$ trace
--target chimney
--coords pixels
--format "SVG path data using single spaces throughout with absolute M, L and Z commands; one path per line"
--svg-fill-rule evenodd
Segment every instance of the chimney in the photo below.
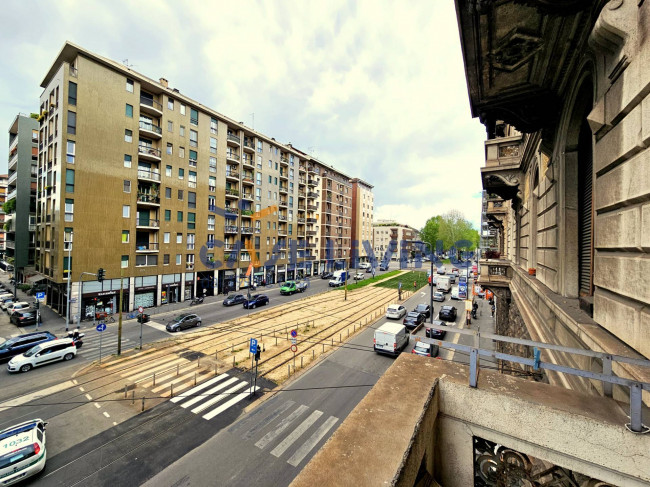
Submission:
M 168 80 L 164 78 L 161 77 L 159 80 L 160 84 L 164 86 L 166 88 L 168 88 Z

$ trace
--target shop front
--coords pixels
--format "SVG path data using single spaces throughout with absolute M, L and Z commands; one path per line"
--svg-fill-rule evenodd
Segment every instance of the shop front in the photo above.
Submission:
M 97 281 L 88 281 L 80 283 L 80 291 L 81 299 L 79 307 L 74 306 L 75 311 L 80 313 L 80 320 L 93 320 L 100 316 L 110 315 L 119 312 L 120 279 L 108 279 L 101 282 Z M 123 278 L 123 311 L 128 310 L 129 294 L 129 278 Z
M 264 272 L 264 268 L 262 267 L 263 268 L 258 268 L 254 274 L 254 281 L 256 286 L 260 286 L 263 282 L 266 284 Z
M 222 270 L 218 271 L 219 279 L 219 287 L 218 289 L 219 293 L 227 294 L 236 291 L 236 271 L 233 269 L 229 269 L 227 270 Z
M 202 296 L 214 296 L 214 271 L 203 271 L 197 273 L 197 295 Z
M 296 279 L 296 274 L 295 265 L 293 264 L 289 264 L 287 267 L 287 274 L 286 279 L 288 280 L 292 280 Z
M 169 304 L 177 303 L 180 299 L 180 293 L 182 274 L 179 273 L 175 274 L 162 275 L 162 284 L 160 300 L 160 305 Z
M 185 274 L 185 281 L 184 300 L 187 301 L 191 300 L 195 294 L 195 280 L 194 273 L 190 272 Z
M 277 283 L 281 283 L 286 281 L 286 266 L 284 265 L 279 265 L 277 271 Z
M 140 307 L 147 308 L 156 306 L 157 276 L 143 276 L 134 278 L 134 310 Z
M 274 284 L 275 284 L 275 266 L 271 265 L 267 265 L 269 266 L 266 266 L 266 275 L 265 279 L 267 285 Z

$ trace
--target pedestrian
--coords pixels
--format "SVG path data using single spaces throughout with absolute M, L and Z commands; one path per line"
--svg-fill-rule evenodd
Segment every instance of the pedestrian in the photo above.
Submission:
M 413 287 L 414 287 L 414 291 L 418 290 L 417 289 L 417 282 L 418 281 L 414 280 Z
M 494 317 L 495 310 L 495 306 L 494 303 L 491 307 L 491 316 Z

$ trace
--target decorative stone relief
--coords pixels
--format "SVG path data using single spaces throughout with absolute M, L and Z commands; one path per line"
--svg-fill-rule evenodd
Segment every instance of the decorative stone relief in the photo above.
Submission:
M 532 33 L 527 33 L 516 27 L 498 41 L 498 44 L 492 54 L 493 66 L 494 68 L 509 72 L 513 72 L 532 58 L 543 46 L 543 41 L 540 36 Z
M 512 144 L 510 145 L 503 145 L 499 146 L 499 158 L 512 157 L 518 157 L 520 153 L 520 144 Z

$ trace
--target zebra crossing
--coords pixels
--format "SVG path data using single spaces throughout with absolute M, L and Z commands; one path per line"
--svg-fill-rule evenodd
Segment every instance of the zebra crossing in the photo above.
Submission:
M 255 441 L 254 445 L 261 450 L 268 450 L 270 454 L 277 458 L 288 457 L 286 461 L 296 468 L 326 436 L 340 419 L 333 416 L 326 417 L 324 412 L 302 405 L 297 405 L 294 401 L 288 400 L 274 405 L 270 411 L 267 407 L 262 406 L 248 416 L 229 428 L 229 433 L 240 434 L 241 438 L 247 441 Z
M 106 331 L 101 333 L 91 330 L 85 332 L 85 336 L 83 338 L 83 346 L 77 350 L 77 356 L 93 361 L 99 359 L 100 353 L 100 334 L 101 334 L 101 356 L 107 358 L 117 352 L 117 347 L 118 339 L 117 335 Z M 122 337 L 122 348 L 124 349 L 129 342 L 129 339 Z

